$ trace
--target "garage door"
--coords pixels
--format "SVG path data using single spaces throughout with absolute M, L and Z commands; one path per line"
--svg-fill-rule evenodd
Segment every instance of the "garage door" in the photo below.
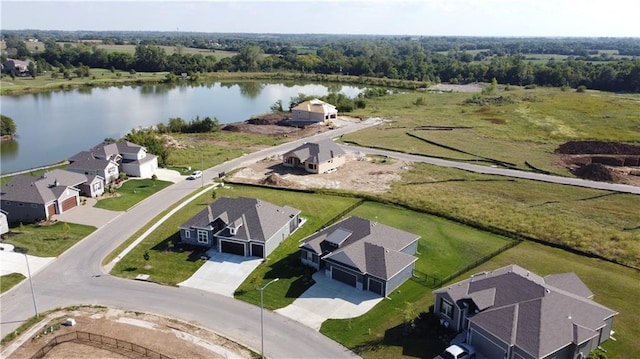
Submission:
M 382 296 L 384 295 L 383 292 L 383 286 L 382 282 L 369 278 L 369 291 L 373 292 Z
M 339 281 L 354 287 L 356 287 L 356 275 L 347 272 L 335 267 L 332 267 L 332 278 Z
M 56 210 L 55 203 L 54 205 L 53 203 L 48 206 L 47 212 L 49 216 L 56 214 Z
M 244 244 L 225 241 L 221 241 L 221 250 L 222 252 L 244 256 L 245 254 L 245 249 Z
M 62 212 L 64 212 L 76 206 L 77 204 L 75 196 L 67 199 L 62 202 Z
M 504 358 L 506 354 L 506 348 L 503 348 L 499 345 L 490 340 L 476 331 L 472 329 L 470 344 L 478 351 L 485 355 L 489 358 Z
M 255 244 L 252 243 L 251 246 L 251 255 L 255 257 L 263 258 L 264 257 L 264 253 L 263 252 L 264 247 L 263 245 Z

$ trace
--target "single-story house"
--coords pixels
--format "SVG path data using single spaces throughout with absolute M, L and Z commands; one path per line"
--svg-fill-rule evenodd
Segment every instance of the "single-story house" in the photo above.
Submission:
M 330 140 L 316 142 L 308 142 L 288 152 L 283 155 L 283 165 L 296 168 L 304 168 L 307 172 L 314 173 L 325 173 L 334 170 L 343 165 L 346 161 L 345 153 L 340 146 Z
M 70 176 L 46 176 L 38 177 L 27 175 L 16 175 L 7 183 L 3 185 L 0 193 L 1 197 L 0 206 L 7 214 L 7 219 L 9 223 L 15 223 L 22 222 L 29 223 L 47 219 L 56 214 L 60 214 L 78 205 L 80 189 L 73 184 L 66 184 L 62 182 L 74 177 Z M 75 175 L 77 174 L 65 171 L 60 171 Z
M 477 352 L 488 358 L 529 359 L 555 358 L 560 359 L 588 358 L 590 352 L 612 336 L 612 320 L 618 313 L 593 301 L 593 294 L 574 273 L 555 274 L 542 277 L 516 265 L 511 265 L 492 271 L 478 273 L 465 280 L 434 291 L 435 297 L 434 312 L 440 319 L 442 325 L 460 333 L 466 333 L 466 342 L 475 348 Z
M 258 199 L 242 197 L 238 198 L 221 197 L 179 227 L 181 243 L 213 248 L 220 252 L 256 257 L 265 258 L 286 238 L 297 229 L 300 223 L 300 210 L 287 206 L 281 207 Z
M 412 276 L 415 263 L 418 259 L 412 255 L 416 252 L 420 236 L 359 217 L 352 216 L 319 231 L 303 240 L 300 246 L 302 263 L 318 270 L 324 270 L 325 275 L 330 278 L 347 284 L 361 290 L 367 290 L 383 296 L 388 295 Z
M 158 168 L 157 155 L 148 154 L 146 148 L 128 141 L 121 141 L 113 143 L 103 143 L 94 147 L 91 151 L 99 158 L 116 158 L 120 165 L 120 170 L 129 176 L 145 178 L 150 178 Z
M 82 151 L 69 158 L 70 163 L 67 167 L 67 170 L 73 172 L 86 175 L 87 176 L 96 176 L 102 178 L 105 185 L 114 182 L 119 176 L 119 164 L 113 159 L 98 158 L 88 151 Z
M 318 99 L 314 99 L 300 103 L 291 109 L 292 113 L 292 122 L 312 123 L 325 122 L 337 118 L 338 111 L 336 107 Z
M 4 234 L 9 232 L 9 229 L 7 217 L 7 212 L 3 210 L 0 209 L 0 235 L 4 235 Z

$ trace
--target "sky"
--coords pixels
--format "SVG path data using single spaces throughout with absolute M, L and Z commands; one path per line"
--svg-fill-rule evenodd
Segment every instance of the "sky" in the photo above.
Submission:
M 245 0 L 155 1 L 147 0 L 113 1 L 89 0 L 64 1 L 0 0 L 0 28 L 4 30 L 36 29 L 41 30 L 109 30 L 235 33 L 414 35 L 421 36 L 577 37 L 640 37 L 640 3 L 636 0 L 395 0 L 330 0 L 254 1 Z

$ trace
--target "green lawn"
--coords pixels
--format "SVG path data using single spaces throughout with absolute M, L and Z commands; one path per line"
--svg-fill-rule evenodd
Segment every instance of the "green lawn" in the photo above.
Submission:
M 640 314 L 636 309 L 635 301 L 630 299 L 640 297 L 640 272 L 618 265 L 600 260 L 577 255 L 558 249 L 531 242 L 524 242 L 493 258 L 484 264 L 456 278 L 452 282 L 460 281 L 477 272 L 494 269 L 511 264 L 517 264 L 542 276 L 556 273 L 575 272 L 594 293 L 594 300 L 620 313 L 614 321 L 613 327 L 617 341 L 608 341 L 603 346 L 607 351 L 607 358 L 636 358 L 640 351 L 640 342 L 636 340 L 640 333 L 640 328 L 637 324 L 640 319 Z M 355 350 L 364 358 L 389 358 L 410 357 L 431 358 L 441 352 L 445 345 L 436 338 L 426 335 L 401 335 L 399 329 L 406 319 L 416 317 L 419 313 L 428 311 L 434 300 L 431 290 L 423 290 L 419 284 L 414 281 L 408 281 L 389 300 L 384 300 L 366 315 L 349 320 L 328 320 L 323 324 L 321 332 L 350 348 Z
M 22 280 L 26 279 L 26 277 L 20 273 L 13 273 L 9 274 L 0 276 L 0 294 L 5 292 L 12 288 L 14 286 L 21 282 Z
M 172 182 L 149 179 L 130 179 L 125 181 L 120 188 L 116 190 L 118 197 L 106 198 L 99 200 L 94 207 L 117 211 L 125 211 L 150 196 L 173 184 Z
M 200 252 L 183 251 L 185 252 L 169 251 L 170 244 L 179 238 L 178 227 L 201 210 L 212 201 L 210 192 L 207 192 L 183 208 L 165 222 L 126 256 L 113 268 L 112 274 L 124 277 L 131 278 L 139 274 L 149 274 L 151 280 L 166 284 L 173 285 L 187 279 L 204 263 L 200 258 Z M 276 293 L 284 297 L 290 286 L 295 288 L 300 282 L 295 271 L 287 271 L 276 275 L 270 271 L 272 262 L 278 262 L 281 254 L 287 252 L 287 248 L 297 248 L 297 240 L 310 233 L 328 220 L 357 201 L 355 199 L 341 197 L 319 196 L 296 192 L 272 190 L 245 186 L 232 185 L 231 188 L 216 189 L 217 197 L 223 196 L 234 197 L 244 196 L 258 198 L 279 205 L 287 204 L 302 210 L 302 215 L 309 221 L 291 237 L 284 242 L 252 276 L 257 276 L 260 271 L 266 269 L 268 278 L 282 274 L 280 282 L 274 284 L 270 291 L 270 295 Z M 294 266 L 303 269 L 298 264 L 300 259 L 296 256 L 297 261 L 290 261 Z M 149 261 L 143 260 L 145 251 L 149 253 L 150 257 Z M 288 287 L 282 292 L 278 292 L 276 288 L 283 288 Z M 246 293 L 247 297 L 252 298 L 252 293 Z M 247 282 L 256 281 L 250 278 Z M 283 300 L 293 300 L 293 298 L 287 298 Z M 301 269 L 299 275 L 303 275 Z
M 21 225 L 17 227 L 11 228 L 11 235 L 2 242 L 13 244 L 17 248 L 25 249 L 29 255 L 44 257 L 57 257 L 69 248 L 90 234 L 96 229 L 95 227 L 63 222 L 56 222 L 55 224 L 42 226 L 34 224 L 25 225 Z

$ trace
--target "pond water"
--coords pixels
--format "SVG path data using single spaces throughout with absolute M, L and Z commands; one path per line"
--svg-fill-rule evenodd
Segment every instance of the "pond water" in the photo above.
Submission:
M 146 127 L 168 122 L 169 118 L 180 117 L 188 122 L 196 118 L 215 117 L 222 124 L 244 121 L 253 116 L 270 112 L 270 106 L 281 99 L 286 110 L 291 98 L 299 94 L 323 96 L 331 92 L 339 92 L 353 98 L 362 90 L 356 87 L 339 85 L 268 83 L 253 82 L 217 83 L 194 85 L 149 85 L 101 88 L 89 88 L 12 96 L 0 97 L 1 113 L 12 118 L 17 126 L 17 135 L 14 141 L 2 141 L 0 151 L 0 172 L 4 174 L 39 167 L 63 160 L 80 151 L 89 149 L 106 138 L 120 138 L 135 128 Z

